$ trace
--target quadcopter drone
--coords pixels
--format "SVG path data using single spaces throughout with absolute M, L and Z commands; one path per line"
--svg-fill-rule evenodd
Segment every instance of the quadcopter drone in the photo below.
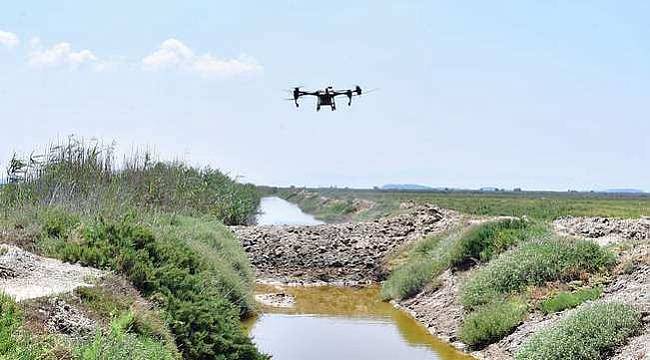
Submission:
M 316 111 L 320 111 L 321 106 L 330 106 L 332 111 L 336 111 L 335 97 L 345 95 L 348 99 L 348 106 L 351 106 L 353 96 L 360 96 L 369 92 L 363 92 L 360 86 L 357 85 L 354 89 L 340 90 L 334 90 L 332 86 L 328 86 L 323 90 L 319 90 L 311 92 L 307 91 L 302 91 L 300 87 L 295 87 L 292 91 L 293 98 L 285 100 L 293 100 L 297 108 L 299 105 L 298 100 L 303 96 L 313 96 L 317 97 Z

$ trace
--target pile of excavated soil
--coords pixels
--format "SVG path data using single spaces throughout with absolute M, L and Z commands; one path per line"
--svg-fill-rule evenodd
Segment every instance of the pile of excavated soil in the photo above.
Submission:
M 242 244 L 258 273 L 258 277 L 293 281 L 297 280 L 308 281 L 356 282 L 377 281 L 383 279 L 386 273 L 384 262 L 388 255 L 409 242 L 423 236 L 448 230 L 460 221 L 460 214 L 428 205 L 413 205 L 407 209 L 407 213 L 387 218 L 366 222 L 318 225 L 314 226 L 244 226 L 232 227 Z
M 54 294 L 69 292 L 80 286 L 92 286 L 89 281 L 105 274 L 105 272 L 92 268 L 62 262 L 55 259 L 45 258 L 23 250 L 12 245 L 0 244 L 0 290 L 18 301 L 46 296 Z
M 650 239 L 650 218 L 632 219 L 616 219 L 597 217 L 564 217 L 554 221 L 553 225 L 556 231 L 561 234 L 583 237 L 596 240 L 599 244 L 604 245 L 613 242 L 617 242 L 625 240 L 645 240 Z
M 453 274 L 449 269 L 437 278 L 436 282 L 438 286 L 434 288 L 426 288 L 421 292 L 413 297 L 399 302 L 395 301 L 392 302 L 395 306 L 407 312 L 427 328 L 430 333 L 450 343 L 460 349 L 465 349 L 464 344 L 460 343 L 457 337 L 464 313 L 462 304 L 460 304 L 458 295 L 460 282 L 460 276 Z

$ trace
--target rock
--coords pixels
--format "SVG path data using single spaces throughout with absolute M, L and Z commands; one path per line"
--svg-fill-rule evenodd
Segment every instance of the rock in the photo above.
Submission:
M 231 228 L 240 240 L 261 278 L 285 278 L 290 282 L 294 280 L 302 280 L 309 281 L 334 279 L 338 281 L 377 281 L 383 278 L 386 257 L 393 251 L 406 244 L 423 236 L 448 230 L 460 221 L 460 215 L 455 212 L 438 208 L 434 206 L 409 204 L 407 213 L 367 222 L 331 224 L 311 226 L 236 226 Z
M 96 323 L 74 307 L 70 305 L 63 300 L 57 298 L 53 298 L 49 302 L 50 309 L 44 310 L 49 313 L 46 321 L 46 325 L 49 331 L 65 335 L 69 335 L 75 337 L 84 337 L 94 333 L 97 327 Z
M 295 306 L 295 298 L 288 294 L 280 292 L 281 293 L 273 293 L 259 294 L 255 295 L 255 300 L 259 302 L 264 305 L 273 307 L 286 308 L 290 308 Z
M 635 219 L 612 219 L 597 217 L 564 217 L 554 221 L 553 225 L 556 231 L 561 234 L 584 237 L 596 240 L 599 244 L 603 245 L 624 240 L 646 240 L 650 239 L 650 219 L 645 218 Z

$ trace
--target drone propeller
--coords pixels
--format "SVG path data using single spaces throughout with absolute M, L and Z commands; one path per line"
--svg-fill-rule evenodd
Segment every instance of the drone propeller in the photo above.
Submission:
M 380 89 L 379 88 L 375 88 L 368 90 L 362 90 L 360 86 L 356 86 L 354 92 L 353 96 L 359 96 L 366 95 L 368 94 L 376 91 Z

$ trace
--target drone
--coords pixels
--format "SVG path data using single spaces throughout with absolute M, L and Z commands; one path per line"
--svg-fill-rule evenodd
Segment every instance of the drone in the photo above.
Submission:
M 358 84 L 354 89 L 340 90 L 334 90 L 332 86 L 328 86 L 323 90 L 317 90 L 312 92 L 300 90 L 303 87 L 296 87 L 291 91 L 293 96 L 292 98 L 286 100 L 294 101 L 296 107 L 299 107 L 299 99 L 304 96 L 313 96 L 317 97 L 316 111 L 320 111 L 321 106 L 330 106 L 331 110 L 335 112 L 336 108 L 335 97 L 345 95 L 348 99 L 348 106 L 351 106 L 353 96 L 359 96 L 375 90 L 364 92 Z

